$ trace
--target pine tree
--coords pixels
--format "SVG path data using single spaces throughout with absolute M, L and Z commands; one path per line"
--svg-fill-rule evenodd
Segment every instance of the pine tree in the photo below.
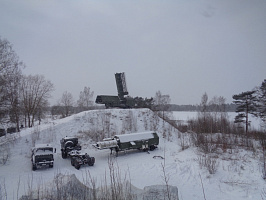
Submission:
M 261 118 L 261 119 L 265 124 L 266 122 L 266 80 L 265 78 L 261 85 L 258 89 L 257 91 L 256 102 L 256 107 L 257 109 L 255 114 L 253 114 L 257 117 Z
M 256 112 L 256 108 L 255 103 L 256 98 L 253 94 L 257 91 L 249 91 L 245 92 L 241 92 L 243 93 L 237 95 L 233 95 L 233 99 L 236 101 L 233 101 L 236 105 L 237 106 L 236 111 L 238 114 L 235 118 L 235 123 L 245 123 L 246 133 L 248 132 L 248 126 L 250 125 L 250 121 L 248 120 L 248 116 L 249 114 L 253 114 Z

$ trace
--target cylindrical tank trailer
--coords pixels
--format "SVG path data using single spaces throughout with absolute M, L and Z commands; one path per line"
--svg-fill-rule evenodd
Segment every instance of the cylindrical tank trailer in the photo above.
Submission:
M 152 151 L 156 148 L 159 143 L 159 138 L 156 132 L 152 131 L 148 131 L 150 132 L 130 133 L 131 134 L 116 135 L 112 138 L 103 139 L 105 140 L 92 145 L 96 148 L 100 150 L 105 149 L 110 149 L 112 154 L 112 150 L 115 150 L 117 154 L 119 150 L 120 151 L 123 151 L 133 149 L 137 149 L 146 151 L 150 150 Z

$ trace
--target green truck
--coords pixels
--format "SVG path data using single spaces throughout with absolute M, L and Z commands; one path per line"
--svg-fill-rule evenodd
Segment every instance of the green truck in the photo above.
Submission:
M 133 133 L 120 135 L 116 135 L 112 138 L 108 138 L 104 140 L 93 145 L 96 148 L 100 150 L 105 149 L 110 149 L 112 155 L 112 151 L 115 150 L 117 156 L 119 151 L 124 151 L 128 150 L 135 149 L 146 151 L 150 150 L 151 151 L 152 151 L 158 147 L 159 143 L 159 137 L 157 133 L 153 131 L 149 131 L 147 132 Z
M 133 108 L 135 106 L 135 102 L 133 98 L 129 97 L 126 97 L 122 100 L 120 100 L 118 96 L 99 95 L 98 95 L 95 102 L 98 104 L 105 104 L 105 107 L 108 108 L 116 107 L 123 108 Z

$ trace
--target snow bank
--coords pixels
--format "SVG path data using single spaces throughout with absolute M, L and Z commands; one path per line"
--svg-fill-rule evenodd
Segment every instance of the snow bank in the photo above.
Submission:
M 171 198 L 171 199 L 178 200 L 178 191 L 177 187 L 173 186 L 159 185 L 148 186 L 143 189 L 140 189 L 132 185 L 130 182 L 126 181 L 123 183 L 117 183 L 116 188 L 111 187 L 107 185 L 102 186 L 97 188 L 91 188 L 87 186 L 77 179 L 76 174 L 69 175 L 57 174 L 52 183 L 48 184 L 51 186 L 42 187 L 37 190 L 31 191 L 30 195 L 23 195 L 19 200 L 40 199 L 57 199 L 58 197 L 62 197 L 66 200 L 95 199 L 106 199 L 107 195 L 111 200 L 112 194 L 114 199 L 126 199 L 130 198 L 136 200 L 152 200 L 150 199 L 164 200 L 168 194 Z M 113 193 L 115 189 L 118 193 Z

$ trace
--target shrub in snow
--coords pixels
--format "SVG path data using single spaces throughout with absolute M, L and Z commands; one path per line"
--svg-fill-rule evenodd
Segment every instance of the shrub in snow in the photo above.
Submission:
M 198 157 L 198 162 L 200 167 L 203 168 L 203 167 L 207 169 L 210 174 L 215 174 L 217 170 L 219 165 L 218 158 L 210 156 L 211 155 L 203 155 Z

